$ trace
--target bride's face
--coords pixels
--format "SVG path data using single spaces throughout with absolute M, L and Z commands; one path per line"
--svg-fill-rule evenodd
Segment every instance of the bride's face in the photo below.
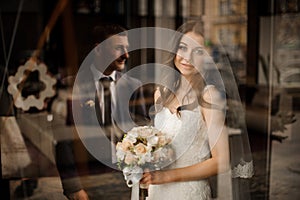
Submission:
M 185 34 L 184 34 L 179 44 L 178 48 L 177 53 L 174 59 L 174 63 L 183 76 L 188 77 L 196 73 L 199 68 L 201 71 L 201 67 L 203 62 L 205 52 L 204 45 L 204 38 L 200 35 L 193 32 L 189 32 Z

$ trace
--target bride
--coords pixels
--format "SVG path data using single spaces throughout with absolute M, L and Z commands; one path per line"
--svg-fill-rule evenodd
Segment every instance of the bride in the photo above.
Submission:
M 203 33 L 201 24 L 193 20 L 182 25 L 178 30 L 181 34 L 176 45 L 175 55 L 170 59 L 169 66 L 174 68 L 174 74 L 166 74 L 165 79 L 173 86 L 170 88 L 159 86 L 156 91 L 155 96 L 156 113 L 154 121 L 155 126 L 162 131 L 167 133 L 173 135 L 172 145 L 175 151 L 176 160 L 167 167 L 160 170 L 144 172 L 143 177 L 140 182 L 142 185 L 148 185 L 148 195 L 147 200 L 167 199 L 174 200 L 211 199 L 211 190 L 208 179 L 214 175 L 226 173 L 230 170 L 230 158 L 228 136 L 228 130 L 225 125 L 225 115 L 226 105 L 225 90 L 219 82 L 222 80 L 210 81 L 205 78 L 209 69 L 204 68 L 205 59 L 208 55 L 205 49 Z

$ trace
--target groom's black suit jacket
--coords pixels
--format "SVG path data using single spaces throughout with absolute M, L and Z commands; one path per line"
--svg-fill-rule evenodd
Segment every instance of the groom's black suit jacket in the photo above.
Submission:
M 146 112 L 144 94 L 142 88 L 141 89 L 142 84 L 139 80 L 126 75 L 120 72 L 116 72 L 116 94 L 115 113 L 112 113 L 114 118 L 116 121 L 125 123 L 126 121 L 130 120 L 124 111 L 125 109 L 129 110 L 130 116 L 135 122 L 143 121 L 147 117 Z M 96 88 L 91 70 L 89 68 L 87 69 L 81 70 L 77 76 L 77 80 L 74 86 L 74 88 L 78 90 L 75 95 L 79 95 L 77 98 L 76 96 L 72 99 L 73 107 L 73 113 L 75 108 L 77 112 L 75 121 L 84 125 L 97 125 L 101 124 L 95 116 L 95 113 L 101 113 L 100 109 L 97 105 L 93 106 L 88 103 L 91 102 L 96 103 L 95 94 Z M 127 100 L 127 95 L 131 95 L 130 97 L 129 104 L 123 100 Z
M 56 158 L 57 168 L 59 172 L 65 194 L 69 194 L 83 189 L 80 182 L 79 176 L 82 175 L 94 173 L 100 173 L 104 171 L 111 171 L 111 169 L 95 159 L 82 143 L 82 140 L 74 140 L 72 141 L 65 141 L 57 144 L 56 151 Z M 115 97 L 117 101 L 115 105 L 116 106 L 115 111 L 112 115 L 117 122 L 125 123 L 129 120 L 133 120 L 139 125 L 144 125 L 149 122 L 147 117 L 144 96 L 141 86 L 142 86 L 141 82 L 134 78 L 128 76 L 119 72 L 116 72 L 116 85 L 118 85 Z M 96 88 L 92 73 L 89 67 L 85 69 L 81 70 L 77 76 L 73 89 L 74 90 L 72 100 L 73 114 L 76 125 L 87 127 L 101 126 L 101 122 L 98 121 L 97 115 L 101 114 L 101 111 L 97 105 L 97 99 L 95 98 Z M 130 97 L 129 106 L 127 102 L 122 102 L 122 99 L 127 99 L 130 90 L 135 92 Z M 129 111 L 130 115 L 130 119 L 128 117 L 124 111 L 124 109 Z M 106 145 L 102 146 L 103 150 L 107 152 L 107 148 L 110 148 Z M 92 133 L 79 133 L 82 135 Z M 101 146 L 101 144 L 96 144 L 97 146 Z M 92 137 L 90 141 L 94 141 Z

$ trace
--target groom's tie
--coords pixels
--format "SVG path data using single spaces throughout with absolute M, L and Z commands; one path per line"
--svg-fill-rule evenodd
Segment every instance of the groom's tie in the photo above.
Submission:
M 112 81 L 113 81 L 111 77 L 104 77 L 99 80 L 103 87 L 104 104 L 102 112 L 104 112 L 104 119 L 102 119 L 103 125 L 106 126 L 110 125 L 112 124 L 111 111 L 112 113 L 111 106 L 111 96 L 110 85 Z
M 111 117 L 112 111 L 111 107 L 112 101 L 112 97 L 110 88 L 111 82 L 114 80 L 110 77 L 104 77 L 99 80 L 103 87 L 104 104 L 102 112 L 104 112 L 104 119 L 102 119 L 103 124 L 101 124 L 105 127 L 107 127 L 106 130 L 106 135 L 110 137 L 111 143 L 112 163 L 116 163 L 115 148 L 115 144 L 117 140 L 116 140 L 114 132 L 114 127 L 112 121 L 112 115 Z

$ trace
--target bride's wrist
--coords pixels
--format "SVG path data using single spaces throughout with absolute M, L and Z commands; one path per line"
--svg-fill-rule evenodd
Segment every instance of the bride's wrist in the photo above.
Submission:
M 165 172 L 165 181 L 163 182 L 167 183 L 176 182 L 177 176 L 175 171 L 173 170 L 168 170 L 166 171 Z
M 178 169 L 172 169 L 170 175 L 169 173 L 170 182 L 179 182 L 183 181 L 183 173 L 182 175 L 183 171 L 181 169 L 177 168 Z

